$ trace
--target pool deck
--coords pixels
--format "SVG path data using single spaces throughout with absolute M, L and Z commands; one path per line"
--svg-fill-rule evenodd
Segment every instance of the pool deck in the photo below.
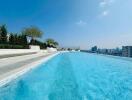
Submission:
M 42 53 L 27 55 L 14 57 L 4 58 L 0 59 L 0 86 L 2 86 L 6 84 L 12 80 L 17 78 L 19 76 L 25 73 L 30 70 L 31 70 L 36 67 L 43 62 L 46 61 L 54 56 L 60 52 L 55 52 L 57 53 Z

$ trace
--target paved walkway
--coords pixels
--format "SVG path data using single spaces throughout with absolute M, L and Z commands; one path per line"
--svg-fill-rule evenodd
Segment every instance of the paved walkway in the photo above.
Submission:
M 36 54 L 36 52 L 30 52 L 32 53 L 28 52 L 30 53 L 26 53 L 16 54 L 10 54 L 4 55 L 0 55 L 0 59 L 12 57 L 21 56 L 27 55 Z
M 34 54 L 22 56 L 13 57 L 0 59 L 0 76 L 9 72 L 13 70 L 19 69 L 21 67 L 25 65 L 29 64 L 33 62 L 41 59 L 47 56 L 52 55 L 50 54 L 45 54 L 39 53 L 41 54 Z

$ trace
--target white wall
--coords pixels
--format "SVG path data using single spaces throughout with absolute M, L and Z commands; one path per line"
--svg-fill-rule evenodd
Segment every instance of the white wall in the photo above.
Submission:
M 57 51 L 57 49 L 55 48 L 47 48 L 47 50 L 40 50 L 40 48 L 41 47 L 37 46 L 30 45 L 30 49 L 0 49 L 0 56 L 9 55 L 17 54 L 15 55 L 20 54 L 27 54 L 30 53 L 28 54 L 33 53 L 52 53 Z
M 4 55 L 17 54 L 29 53 L 33 53 L 38 51 L 27 49 L 0 49 L 0 55 Z
M 48 46 L 47 51 L 50 53 L 58 51 L 56 50 L 58 49 L 54 48 L 50 47 L 50 49 Z
M 22 54 L 35 53 L 40 52 L 40 47 L 38 46 L 30 46 L 30 49 L 0 49 L 0 56 L 3 55 L 7 55 L 18 54 Z
M 40 46 L 35 45 L 31 45 L 28 47 L 32 50 L 40 51 Z

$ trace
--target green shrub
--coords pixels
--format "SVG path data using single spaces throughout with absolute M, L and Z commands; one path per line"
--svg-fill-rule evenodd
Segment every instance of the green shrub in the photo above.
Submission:
M 4 44 L 0 44 L 0 49 L 28 49 L 30 47 L 27 45 L 16 45 Z
M 39 45 L 40 47 L 40 49 L 46 49 L 47 47 L 46 43 L 40 42 L 42 41 L 37 40 L 33 39 L 35 40 L 32 39 L 30 43 L 30 45 Z

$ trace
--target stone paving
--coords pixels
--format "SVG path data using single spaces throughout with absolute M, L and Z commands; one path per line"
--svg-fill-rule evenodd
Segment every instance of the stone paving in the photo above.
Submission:
M 39 60 L 49 55 L 52 55 L 50 54 L 43 54 L 39 53 L 41 54 L 34 54 L 21 56 L 13 57 L 6 58 L 0 59 L 0 76 L 11 71 L 19 68 L 26 65 L 38 60 Z

